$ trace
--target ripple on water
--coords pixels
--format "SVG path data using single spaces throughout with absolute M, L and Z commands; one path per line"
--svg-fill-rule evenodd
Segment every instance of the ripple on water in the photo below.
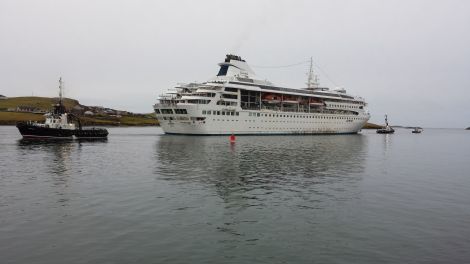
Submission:
M 361 135 L 325 136 L 239 136 L 235 144 L 229 144 L 227 137 L 162 136 L 157 128 L 111 128 L 108 141 L 29 142 L 20 140 L 14 127 L 0 127 L 0 254 L 6 263 L 156 263 L 226 263 L 309 263 L 313 262 L 338 263 L 464 262 L 470 258 L 466 250 L 469 240 L 470 209 L 468 205 L 470 180 L 463 172 L 470 170 L 468 133 L 430 129 L 418 136 L 399 129 L 394 136 L 386 136 L 365 132 Z

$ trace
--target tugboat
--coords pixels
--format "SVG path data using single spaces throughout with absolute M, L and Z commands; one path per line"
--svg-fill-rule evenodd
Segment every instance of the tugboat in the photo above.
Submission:
M 422 129 L 418 127 L 415 127 L 412 131 L 412 133 L 417 133 L 415 134 L 420 133 L 422 132 Z
M 67 113 L 65 106 L 63 104 L 62 96 L 63 86 L 62 77 L 59 80 L 59 102 L 54 106 L 53 110 L 45 115 L 46 119 L 44 123 L 32 122 L 33 121 L 23 122 L 18 122 L 16 125 L 23 138 L 45 138 L 68 139 L 72 139 L 74 136 L 78 138 L 106 138 L 108 134 L 108 130 L 100 128 L 83 129 L 79 118 L 71 113 Z
M 396 131 L 391 127 L 389 126 L 388 122 L 387 115 L 385 115 L 385 120 L 386 126 L 383 128 L 378 129 L 376 132 L 380 134 L 392 134 Z

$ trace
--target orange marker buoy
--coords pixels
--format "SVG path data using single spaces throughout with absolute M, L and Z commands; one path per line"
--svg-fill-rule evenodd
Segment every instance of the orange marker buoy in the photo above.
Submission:
M 229 138 L 230 142 L 233 143 L 234 143 L 236 139 L 234 134 L 231 134 Z

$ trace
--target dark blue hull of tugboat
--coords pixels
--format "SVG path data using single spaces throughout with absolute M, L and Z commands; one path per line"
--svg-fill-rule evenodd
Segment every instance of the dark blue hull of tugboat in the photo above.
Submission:
M 396 131 L 392 129 L 393 130 L 379 129 L 375 132 L 377 133 L 380 134 L 392 134 Z
M 108 135 L 108 131 L 105 129 L 94 129 L 96 128 L 88 129 L 61 129 L 44 127 L 30 124 L 22 122 L 18 122 L 16 126 L 21 134 L 24 138 L 58 138 L 69 139 L 74 137 L 81 138 L 106 138 Z
M 74 134 L 74 130 L 66 129 L 60 129 L 44 127 L 37 126 L 26 123 L 21 122 L 16 125 L 19 130 L 19 131 L 24 138 L 64 138 L 64 139 L 68 138 L 72 138 Z
M 91 129 L 85 129 L 75 130 L 75 134 L 74 135 L 78 138 L 106 138 L 108 135 L 108 131 L 105 129 L 97 128 L 93 128 Z

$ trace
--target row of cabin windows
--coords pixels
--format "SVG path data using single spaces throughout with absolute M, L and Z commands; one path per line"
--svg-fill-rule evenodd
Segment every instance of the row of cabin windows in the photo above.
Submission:
M 230 92 L 238 92 L 238 89 L 237 88 L 233 88 L 227 87 L 226 86 L 225 91 Z
M 178 114 L 187 114 L 187 110 L 185 109 L 175 109 L 175 113 Z
M 203 121 L 207 118 L 203 117 L 189 117 L 191 118 L 185 117 L 173 117 L 169 116 L 171 117 L 163 117 L 163 120 L 186 120 L 199 121 Z
M 223 101 L 217 101 L 216 105 L 217 103 L 217 105 L 232 106 L 237 106 L 237 102 Z
M 216 94 L 214 93 L 196 93 L 195 96 L 208 97 L 215 97 Z
M 239 116 L 239 112 L 231 111 L 219 111 L 203 110 L 202 113 L 204 115 L 220 115 L 235 116 Z
M 186 99 L 187 103 L 194 104 L 207 104 L 212 100 L 206 100 L 194 99 L 190 99 L 192 100 L 187 100 Z
M 342 105 L 332 104 L 329 106 L 336 107 L 345 107 L 345 105 Z M 363 106 L 349 106 L 347 107 L 354 108 L 363 109 Z
M 365 118 L 353 117 L 321 116 L 303 115 L 273 114 L 255 113 L 249 112 L 249 116 L 258 117 L 277 117 L 300 118 L 306 118 L 329 119 L 344 119 L 361 120 Z M 230 115 L 235 116 L 233 115 L 239 116 L 239 112 L 229 111 L 219 111 L 203 110 L 202 113 L 204 115 Z M 172 113 L 179 114 L 187 114 L 187 110 L 185 109 L 174 109 L 175 112 L 173 112 L 173 109 L 155 109 L 156 114 L 174 114 Z
M 238 99 L 238 95 L 230 94 L 223 94 L 222 93 L 221 98 L 232 99 Z
M 294 130 L 291 132 L 298 132 L 304 134 L 308 134 L 321 132 L 325 132 L 329 130 L 327 127 L 310 128 L 300 127 L 256 127 L 252 126 L 254 127 L 248 127 L 249 129 L 266 130 L 277 130 L 281 132 L 283 131 L 290 130 Z M 337 128 L 338 132 L 341 132 L 341 130 L 347 131 L 351 128 L 346 128 L 342 127 L 344 128 Z
M 309 124 L 313 124 L 311 123 L 320 124 L 344 124 L 344 122 L 344 121 L 339 121 L 333 122 L 325 120 L 317 121 L 307 121 L 289 120 L 285 121 L 287 120 L 278 121 L 274 120 L 275 121 L 269 120 L 261 120 L 261 122 L 256 122 L 256 120 L 245 120 L 245 122 L 251 123 L 249 122 L 256 123 L 286 123 Z M 352 118 L 345 121 L 345 122 L 353 122 Z
M 174 109 L 175 112 L 173 112 L 173 109 L 155 109 L 155 113 L 158 114 L 187 114 L 187 110 L 185 109 Z
M 350 117 L 324 116 L 301 115 L 295 115 L 275 114 L 271 114 L 255 113 L 249 112 L 249 116 L 258 117 L 279 117 L 298 118 L 306 118 L 329 119 L 344 119 L 361 120 L 365 118 L 354 117 Z

